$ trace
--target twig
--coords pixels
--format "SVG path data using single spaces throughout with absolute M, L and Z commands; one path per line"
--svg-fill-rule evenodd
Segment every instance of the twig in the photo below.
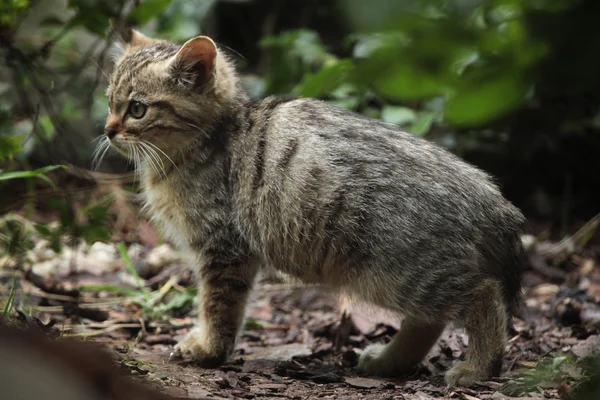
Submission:
M 55 281 L 51 279 L 44 280 L 42 277 L 36 274 L 30 270 L 29 270 L 24 273 L 24 278 L 31 283 L 43 291 L 48 293 L 67 296 L 75 299 L 79 298 L 80 294 L 79 290 L 70 290 L 64 289 L 64 287 Z
M 591 238 L 600 224 L 600 213 L 599 213 L 572 235 L 563 239 L 557 243 L 542 242 L 535 245 L 534 250 L 537 255 L 545 259 L 553 260 L 555 264 L 557 264 L 564 261 L 567 257 L 575 252 L 577 248 L 583 247 Z

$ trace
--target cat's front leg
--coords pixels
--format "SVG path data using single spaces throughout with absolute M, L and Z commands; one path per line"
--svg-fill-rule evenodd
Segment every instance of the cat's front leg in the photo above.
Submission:
M 199 299 L 198 324 L 176 345 L 173 356 L 190 355 L 201 367 L 213 368 L 222 364 L 231 356 L 242 325 L 244 321 L 246 305 L 258 269 L 257 263 L 245 260 L 239 261 L 230 259 L 224 262 L 215 260 L 205 263 L 198 275 L 198 293 Z

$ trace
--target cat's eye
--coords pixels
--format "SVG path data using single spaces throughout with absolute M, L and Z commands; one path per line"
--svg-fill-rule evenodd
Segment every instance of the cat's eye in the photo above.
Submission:
M 136 101 L 132 101 L 129 106 L 129 108 L 128 113 L 133 117 L 137 119 L 141 119 L 145 114 L 147 110 L 147 106 L 144 104 Z

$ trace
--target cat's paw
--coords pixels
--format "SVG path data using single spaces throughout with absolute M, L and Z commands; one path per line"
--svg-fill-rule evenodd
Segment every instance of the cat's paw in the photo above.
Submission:
M 390 357 L 386 352 L 386 345 L 380 344 L 374 344 L 365 348 L 359 359 L 357 370 L 362 373 L 369 375 L 380 376 L 394 376 L 399 374 L 403 371 L 398 371 L 398 367 L 394 359 Z
M 171 358 L 176 358 L 189 357 L 200 366 L 204 368 L 214 368 L 223 364 L 229 358 L 233 345 L 229 346 L 225 343 L 221 343 L 217 345 L 210 345 L 210 341 L 208 340 L 206 331 L 200 327 L 196 327 L 191 330 L 175 347 L 171 354 Z
M 475 370 L 471 365 L 464 361 L 459 362 L 451 369 L 446 373 L 445 378 L 446 383 L 451 387 L 462 386 L 467 387 L 471 386 L 477 382 L 487 380 L 488 378 L 487 374 Z

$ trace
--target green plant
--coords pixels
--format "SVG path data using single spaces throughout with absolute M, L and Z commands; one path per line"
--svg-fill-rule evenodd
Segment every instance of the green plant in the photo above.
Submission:
M 197 288 L 187 288 L 183 290 L 176 290 L 173 288 L 175 280 L 171 279 L 158 289 L 154 291 L 149 290 L 135 268 L 129 257 L 124 243 L 118 243 L 117 248 L 118 252 L 124 264 L 126 270 L 133 279 L 136 284 L 137 288 L 128 288 L 112 285 L 102 285 L 86 286 L 82 287 L 82 291 L 101 292 L 108 292 L 127 297 L 131 302 L 139 307 L 145 317 L 158 320 L 165 319 L 170 315 L 183 315 L 191 308 L 196 298 Z
M 15 275 L 13 278 L 8 296 L 4 303 L 3 312 L 3 316 L 2 314 L 3 320 L 4 322 L 8 322 L 9 319 L 14 307 L 15 295 L 16 288 L 17 284 L 17 280 Z

